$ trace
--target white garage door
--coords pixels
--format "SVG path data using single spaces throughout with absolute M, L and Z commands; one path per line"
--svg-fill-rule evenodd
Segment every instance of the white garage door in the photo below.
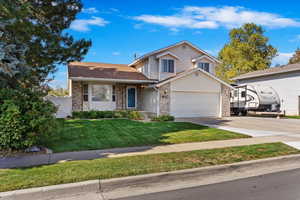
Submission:
M 171 105 L 170 110 L 172 115 L 176 117 L 219 117 L 220 107 L 219 93 L 212 93 L 190 92 L 174 92 L 174 90 L 171 94 Z

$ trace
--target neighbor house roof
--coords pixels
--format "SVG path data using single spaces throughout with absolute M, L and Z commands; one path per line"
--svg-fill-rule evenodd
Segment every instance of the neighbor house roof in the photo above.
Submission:
M 149 79 L 141 73 L 136 70 L 136 69 L 125 64 L 112 64 L 106 63 L 86 62 L 70 62 L 68 66 L 68 75 L 70 79 L 87 80 L 128 80 L 144 82 L 153 82 L 153 80 Z
M 220 61 L 216 58 L 215 57 L 208 54 L 208 53 L 194 45 L 188 41 L 183 41 L 176 43 L 172 45 L 159 49 L 148 53 L 138 58 L 128 65 L 131 66 L 135 65 L 144 59 L 154 54 L 159 53 L 161 52 L 177 46 L 184 44 L 186 44 L 192 47 L 197 50 L 206 55 L 212 59 L 216 62 L 220 63 Z
M 283 73 L 291 72 L 296 71 L 300 71 L 300 63 L 296 63 L 298 64 L 291 64 L 283 66 L 277 67 L 272 67 L 264 70 L 260 70 L 243 74 L 239 76 L 232 78 L 232 80 L 237 80 L 248 79 L 258 77 L 266 76 Z

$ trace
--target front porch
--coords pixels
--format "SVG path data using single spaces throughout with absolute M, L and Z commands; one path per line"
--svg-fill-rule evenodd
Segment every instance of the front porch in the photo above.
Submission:
M 150 111 L 146 108 L 150 106 L 145 106 L 146 101 L 143 97 L 143 90 L 147 85 L 144 84 L 130 83 L 104 82 L 71 81 L 72 87 L 71 93 L 72 99 L 72 110 L 75 111 L 103 110 L 129 110 Z

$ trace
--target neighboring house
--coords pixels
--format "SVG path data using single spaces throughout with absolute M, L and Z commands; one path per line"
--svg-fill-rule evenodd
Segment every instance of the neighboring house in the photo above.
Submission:
M 178 117 L 218 117 L 230 115 L 230 91 L 232 87 L 215 76 L 215 67 L 219 62 L 217 59 L 197 47 L 186 41 L 182 41 L 173 45 L 145 54 L 128 65 L 86 62 L 71 62 L 68 66 L 68 79 L 69 93 L 72 98 L 72 107 L 73 111 L 89 110 L 110 110 L 135 109 L 152 113 L 159 115 L 168 114 Z
M 265 70 L 261 70 L 248 73 L 238 76 L 231 80 L 235 80 L 238 85 L 247 84 L 267 86 L 271 86 L 278 94 L 281 100 L 281 111 L 285 112 L 288 115 L 300 115 L 300 64 L 292 64 L 279 67 L 273 67 Z

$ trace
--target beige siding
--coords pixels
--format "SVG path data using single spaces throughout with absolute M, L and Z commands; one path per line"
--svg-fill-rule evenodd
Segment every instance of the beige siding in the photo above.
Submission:
M 216 63 L 215 63 L 210 60 L 206 58 L 203 58 L 194 63 L 194 67 L 196 68 L 198 63 L 201 62 L 205 62 L 210 64 L 209 69 L 210 67 L 209 71 L 210 70 L 209 72 L 214 75 L 215 75 L 215 71 Z
M 155 56 L 150 56 L 149 59 L 149 67 L 150 71 L 149 76 L 150 79 L 158 79 L 158 71 L 159 63 Z
M 142 91 L 141 95 L 142 97 L 141 109 L 148 112 L 155 113 L 157 112 L 157 93 L 154 89 L 150 88 L 144 88 Z
M 163 80 L 173 75 L 174 74 L 166 73 L 159 73 L 160 71 L 159 70 L 160 60 L 164 58 L 174 58 L 174 57 L 167 55 L 157 59 L 157 55 L 162 54 L 166 52 L 170 52 L 175 55 L 180 59 L 176 60 L 175 58 L 175 69 L 176 73 L 178 73 L 196 67 L 195 63 L 192 62 L 192 60 L 200 56 L 205 55 L 200 52 L 192 47 L 186 44 L 181 44 L 183 45 L 180 45 L 152 55 L 144 61 L 140 63 L 135 66 L 139 71 L 142 71 L 142 67 L 147 63 L 148 63 L 149 73 L 145 74 L 145 75 L 151 79 L 156 79 Z M 216 63 L 211 60 L 207 59 L 204 58 L 203 61 L 210 63 L 210 73 L 215 74 L 215 67 Z
M 184 44 L 167 50 L 173 53 L 181 59 L 178 62 L 176 67 L 177 71 L 177 72 L 181 72 L 191 68 L 193 68 L 193 66 L 192 59 L 193 59 L 202 55 L 201 53 L 188 45 Z
M 184 77 L 183 77 L 171 83 L 171 90 L 184 91 L 194 91 L 213 92 L 220 92 L 221 90 L 221 84 L 213 79 L 204 74 L 200 72 L 196 72 Z
M 159 80 L 163 80 L 172 76 L 176 75 L 176 67 L 179 63 L 178 59 L 175 58 L 169 55 L 165 55 L 165 56 L 160 57 L 159 62 L 160 65 L 159 70 L 160 70 L 159 75 Z M 174 73 L 172 73 L 162 72 L 162 60 L 165 59 L 173 59 L 174 61 L 175 68 L 174 69 Z

